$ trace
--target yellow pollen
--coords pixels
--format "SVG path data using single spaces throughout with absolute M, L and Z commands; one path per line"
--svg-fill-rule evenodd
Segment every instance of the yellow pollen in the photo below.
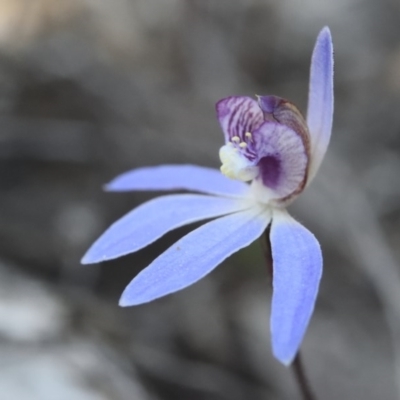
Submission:
M 251 139 L 252 139 L 252 133 L 250 132 L 246 132 L 245 135 L 246 138 Z
M 238 142 L 240 142 L 240 138 L 237 136 L 233 136 L 231 140 L 232 140 L 232 142 L 240 143 Z
M 242 141 L 239 145 L 239 147 L 244 148 L 248 147 L 247 146 L 247 143 L 243 142 Z

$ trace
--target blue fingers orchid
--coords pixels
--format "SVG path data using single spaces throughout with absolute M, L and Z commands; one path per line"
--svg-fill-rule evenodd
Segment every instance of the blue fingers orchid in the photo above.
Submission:
M 111 181 L 105 188 L 110 191 L 153 190 L 187 190 L 204 194 L 177 194 L 162 196 L 144 203 L 117 221 L 95 242 L 82 259 L 82 264 L 94 263 L 116 258 L 143 248 L 173 229 L 201 220 L 216 218 L 185 236 L 169 248 L 133 279 L 122 294 L 120 306 L 128 306 L 142 304 L 182 289 L 196 282 L 210 272 L 227 257 L 250 244 L 262 235 L 268 227 L 273 263 L 273 290 L 271 320 L 272 346 L 275 357 L 287 366 L 291 363 L 297 352 L 313 312 L 322 271 L 322 258 L 320 246 L 313 234 L 289 216 L 285 208 L 299 195 L 315 176 L 325 154 L 331 134 L 333 110 L 333 48 L 329 28 L 324 28 L 319 35 L 312 55 L 307 119 L 305 120 L 295 106 L 286 100 L 275 96 L 260 96 L 255 100 L 249 97 L 228 97 L 216 103 L 217 115 L 225 137 L 225 145 L 220 149 L 221 171 L 192 165 L 169 165 L 141 168 L 126 173 Z

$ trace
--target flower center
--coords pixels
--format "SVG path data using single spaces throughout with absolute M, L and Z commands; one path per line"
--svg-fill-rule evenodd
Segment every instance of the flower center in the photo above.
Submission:
M 258 103 L 250 98 L 244 97 L 231 97 L 220 101 L 217 105 L 218 118 L 225 135 L 225 145 L 220 149 L 221 171 L 230 178 L 245 181 L 252 181 L 251 190 L 253 196 L 258 202 L 276 204 L 286 204 L 291 201 L 304 189 L 307 179 L 310 149 L 308 127 L 299 110 L 292 104 L 284 99 L 274 96 L 258 96 Z

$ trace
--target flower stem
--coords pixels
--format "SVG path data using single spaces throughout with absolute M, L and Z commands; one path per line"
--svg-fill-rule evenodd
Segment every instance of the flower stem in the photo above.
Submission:
M 311 388 L 305 372 L 300 353 L 300 350 L 296 356 L 293 362 L 291 367 L 299 386 L 302 396 L 303 400 L 317 400 Z
M 316 398 L 312 391 L 304 369 L 300 353 L 300 350 L 299 350 L 291 366 L 291 368 L 294 374 L 301 392 L 303 400 L 316 400 Z M 264 253 L 267 263 L 267 267 L 272 281 L 273 277 L 273 266 L 272 253 L 271 246 L 269 238 L 270 230 L 270 224 L 265 231 L 265 242 Z

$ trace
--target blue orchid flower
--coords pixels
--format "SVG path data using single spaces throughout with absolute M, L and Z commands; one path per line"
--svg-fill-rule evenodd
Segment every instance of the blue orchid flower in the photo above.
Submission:
M 123 293 L 120 302 L 120 306 L 131 306 L 145 303 L 185 288 L 201 279 L 232 254 L 249 245 L 263 234 L 268 227 L 273 263 L 273 288 L 271 318 L 272 347 L 274 356 L 285 365 L 289 365 L 295 357 L 313 312 L 322 272 L 322 258 L 320 246 L 315 236 L 287 213 L 286 208 L 312 181 L 322 161 L 330 139 L 333 113 L 333 48 L 330 31 L 327 27 L 320 32 L 312 55 L 307 119 L 305 120 L 295 106 L 286 100 L 275 96 L 258 96 L 257 100 L 247 97 L 228 97 L 216 103 L 217 115 L 225 137 L 225 145 L 220 149 L 221 171 L 193 165 L 167 165 L 135 169 L 117 177 L 106 186 L 107 191 L 186 190 L 204 194 L 176 194 L 159 197 L 140 205 L 112 225 L 91 247 L 82 259 L 83 264 L 94 263 L 112 259 L 140 250 L 173 229 L 201 220 L 216 218 L 183 237 L 163 253 L 132 280 Z

